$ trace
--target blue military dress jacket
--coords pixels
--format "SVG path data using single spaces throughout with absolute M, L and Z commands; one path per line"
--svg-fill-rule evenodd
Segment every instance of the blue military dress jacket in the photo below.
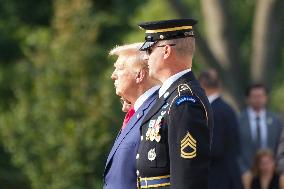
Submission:
M 154 103 L 157 96 L 157 91 L 149 97 L 134 114 L 127 124 L 126 128 L 120 132 L 111 150 L 106 163 L 104 174 L 104 189 L 133 189 L 137 188 L 136 162 L 136 156 L 139 144 L 140 144 L 140 129 L 141 123 L 144 117 L 151 108 Z

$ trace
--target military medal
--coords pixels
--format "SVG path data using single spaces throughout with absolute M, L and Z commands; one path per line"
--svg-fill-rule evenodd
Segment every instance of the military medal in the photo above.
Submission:
M 154 128 L 153 128 L 155 132 L 155 138 L 153 138 L 157 141 L 155 142 L 160 142 L 161 138 L 161 134 L 160 136 L 159 131 L 161 127 L 162 119 L 164 117 L 161 116 L 160 115 L 155 123 Z
M 161 139 L 161 135 L 158 134 L 155 138 L 155 139 L 158 143 Z
M 152 134 L 152 129 L 156 121 L 157 120 L 150 120 L 148 127 L 148 129 L 146 133 L 146 140 L 149 140 L 154 141 L 150 139 L 152 138 L 150 137 Z
M 156 136 L 155 131 L 152 127 L 150 130 L 150 141 L 153 141 L 154 140 Z
M 161 138 L 161 134 L 160 136 L 159 131 L 160 130 L 163 116 L 160 116 L 156 119 L 158 120 L 150 120 L 148 127 L 148 129 L 146 133 L 146 140 L 154 141 L 155 140 L 156 142 L 160 142 Z

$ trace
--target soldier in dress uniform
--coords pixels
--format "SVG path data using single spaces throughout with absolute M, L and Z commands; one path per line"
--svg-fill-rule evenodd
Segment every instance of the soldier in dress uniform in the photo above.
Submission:
M 150 22 L 145 22 L 138 25 L 146 31 L 145 44 L 139 49 L 147 52 L 144 58 L 148 61 L 149 73 L 150 77 L 157 79 L 162 83 L 159 93 L 159 98 L 143 120 L 140 128 L 141 140 L 137 155 L 137 182 L 138 188 L 160 188 L 183 189 L 208 189 L 208 173 L 210 156 L 211 133 L 213 125 L 212 111 L 209 103 L 204 91 L 199 84 L 191 70 L 193 57 L 195 46 L 193 26 L 198 22 L 193 19 L 177 19 L 173 20 L 169 20 Z

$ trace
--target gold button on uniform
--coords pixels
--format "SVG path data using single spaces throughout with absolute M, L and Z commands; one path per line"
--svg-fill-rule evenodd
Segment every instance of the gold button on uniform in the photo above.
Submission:
M 137 154 L 136 157 L 136 159 L 139 159 L 139 154 Z

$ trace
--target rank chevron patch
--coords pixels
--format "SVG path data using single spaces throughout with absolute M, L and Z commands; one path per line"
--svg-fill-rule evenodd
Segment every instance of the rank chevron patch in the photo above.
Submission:
M 188 131 L 186 135 L 181 141 L 181 157 L 186 159 L 190 159 L 196 157 L 196 141 Z

